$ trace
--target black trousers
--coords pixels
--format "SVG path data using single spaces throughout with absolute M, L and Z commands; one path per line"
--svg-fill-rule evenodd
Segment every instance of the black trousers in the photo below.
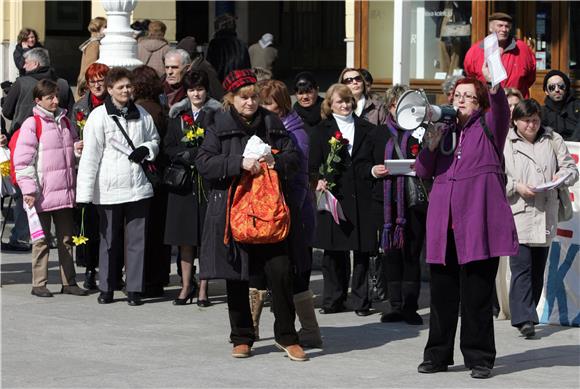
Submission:
M 274 324 L 275 341 L 284 346 L 298 344 L 299 340 L 294 326 L 295 314 L 293 299 L 292 272 L 290 261 L 287 254 L 286 242 L 277 244 L 265 245 L 246 245 L 249 254 L 250 268 L 250 274 L 257 274 L 264 273 L 272 292 L 272 306 L 275 319 Z M 226 284 L 229 315 L 231 330 L 230 338 L 234 346 L 242 344 L 252 345 L 255 338 L 249 300 L 249 281 L 227 280 Z
M 142 292 L 144 280 L 145 243 L 147 231 L 147 224 L 149 212 L 150 199 L 138 200 L 140 201 L 118 204 L 97 206 L 100 219 L 100 235 L 99 274 L 99 289 L 104 292 L 114 291 L 118 286 L 118 271 L 123 267 L 126 250 L 126 288 L 127 292 Z
M 88 237 L 88 242 L 83 245 L 76 246 L 75 250 L 77 266 L 85 266 L 87 271 L 89 270 L 93 271 L 98 267 L 99 257 L 100 238 L 99 231 L 99 217 L 96 204 L 87 204 L 84 208 L 84 236 Z M 83 213 L 81 209 L 75 209 L 74 215 L 77 226 L 78 233 L 80 233 L 81 223 L 83 223 Z
M 294 294 L 298 294 L 303 292 L 309 290 L 310 281 L 311 273 L 311 268 L 299 273 L 296 266 L 292 263 L 293 273 L 293 288 Z M 249 288 L 254 288 L 260 290 L 266 290 L 268 287 L 267 279 L 263 271 L 250 275 L 249 284 Z M 312 263 L 312 254 L 313 256 L 312 247 L 309 249 L 310 261 Z
M 511 317 L 511 324 L 517 327 L 526 322 L 530 321 L 536 324 L 539 323 L 536 308 L 538 303 L 543 289 L 544 272 L 549 251 L 549 247 L 531 247 L 520 243 L 518 255 L 510 257 L 511 282 L 510 287 L 509 298 Z
M 446 265 L 430 265 L 431 275 L 431 309 L 428 341 L 424 351 L 424 360 L 444 365 L 453 365 L 453 350 L 460 303 L 461 301 L 461 321 L 460 346 L 464 359 L 465 366 L 470 369 L 476 366 L 493 367 L 496 353 L 495 346 L 492 307 L 492 295 L 499 261 L 498 257 L 472 262 L 462 265 L 458 265 L 455 243 L 451 230 L 448 234 L 446 258 Z
M 350 266 L 350 251 L 337 251 L 325 250 L 323 255 L 322 268 L 324 283 L 323 298 L 322 307 L 326 309 L 336 309 L 343 306 L 347 298 L 349 282 L 351 277 Z M 351 297 L 352 309 L 357 310 L 362 310 L 369 309 L 371 305 L 368 295 L 368 283 L 369 253 L 363 253 L 358 251 L 354 251 L 354 257 L 351 287 Z

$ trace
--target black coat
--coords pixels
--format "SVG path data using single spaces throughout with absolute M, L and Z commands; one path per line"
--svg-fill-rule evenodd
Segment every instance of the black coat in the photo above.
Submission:
M 251 68 L 250 60 L 247 45 L 238 38 L 235 31 L 227 30 L 222 30 L 215 33 L 214 38 L 209 42 L 206 59 L 214 68 L 221 83 L 230 71 L 234 70 L 247 69 Z
M 183 245 L 200 246 L 205 215 L 207 207 L 208 189 L 208 183 L 201 179 L 200 183 L 196 169 L 191 170 L 190 190 L 184 193 L 169 192 L 168 197 L 164 242 L 168 245 Z M 163 140 L 162 151 L 170 163 L 181 165 L 189 169 L 195 166 L 195 159 L 199 148 L 182 141 L 184 124 L 182 120 L 182 115 L 187 114 L 194 118 L 189 104 L 187 109 L 179 113 L 176 117 L 168 119 L 167 133 Z M 196 124 L 202 128 L 207 129 L 212 123 L 214 114 L 213 110 L 203 108 L 197 117 Z
M 550 127 L 553 129 L 563 137 L 565 141 L 569 141 L 580 142 L 580 101 L 571 95 L 569 95 L 563 104 L 556 104 L 547 96 L 545 100 L 545 106 L 542 107 L 542 125 Z
M 255 134 L 280 152 L 275 155 L 275 167 L 284 188 L 286 180 L 299 170 L 300 155 L 279 118 L 274 114 L 260 107 L 254 118 L 252 129 L 242 125 L 235 112 L 229 111 L 216 113 L 213 124 L 207 128 L 204 141 L 197 154 L 196 165 L 200 174 L 209 181 L 210 191 L 208 199 L 208 207 L 204 225 L 200 258 L 200 279 L 220 279 L 249 280 L 249 257 L 246 245 L 236 243 L 230 236 L 229 244 L 224 244 L 228 190 L 231 188 L 234 193 L 237 182 L 242 172 L 243 151 L 249 138 Z
M 352 155 L 349 154 L 345 146 L 342 150 L 341 161 L 338 167 L 339 173 L 335 180 L 336 186 L 331 191 L 340 203 L 347 221 L 342 221 L 338 226 L 334 221 L 330 213 L 323 211 L 317 212 L 316 236 L 313 246 L 319 248 L 331 250 L 356 250 L 364 252 L 370 252 L 375 251 L 376 231 L 371 220 L 371 188 L 370 181 L 360 176 L 357 172 L 363 162 L 361 150 L 367 136 L 376 127 L 370 123 L 355 116 L 355 134 Z M 316 131 L 312 132 L 311 138 L 309 168 L 311 177 L 319 177 L 319 168 L 325 162 L 330 150 L 329 140 L 339 129 L 334 117 L 320 122 Z

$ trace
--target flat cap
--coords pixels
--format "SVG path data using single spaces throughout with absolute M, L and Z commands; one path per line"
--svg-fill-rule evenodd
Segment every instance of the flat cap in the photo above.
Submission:
M 509 15 L 505 13 L 501 12 L 496 12 L 490 15 L 489 14 L 488 21 L 498 20 L 503 21 L 504 21 L 512 23 L 512 17 Z

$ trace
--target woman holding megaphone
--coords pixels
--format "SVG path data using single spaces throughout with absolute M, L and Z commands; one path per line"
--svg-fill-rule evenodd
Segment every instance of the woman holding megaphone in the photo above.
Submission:
M 431 271 L 431 315 L 429 337 L 424 352 L 424 360 L 418 367 L 419 373 L 432 373 L 446 371 L 449 365 L 453 365 L 453 348 L 460 304 L 461 308 L 461 323 L 460 346 L 466 367 L 470 369 L 472 378 L 490 378 L 496 355 L 492 311 L 492 299 L 494 283 L 500 256 L 516 255 L 518 251 L 517 233 L 505 192 L 505 178 L 502 152 L 509 127 L 510 110 L 504 91 L 498 84 L 491 88 L 489 71 L 485 65 L 482 69 L 490 87 L 473 78 L 458 80 L 453 93 L 453 104 L 457 111 L 457 121 L 426 131 L 423 150 L 419 153 L 416 164 L 417 175 L 422 178 L 434 178 L 427 215 L 426 236 L 426 259 Z M 453 136 L 457 141 L 454 147 Z

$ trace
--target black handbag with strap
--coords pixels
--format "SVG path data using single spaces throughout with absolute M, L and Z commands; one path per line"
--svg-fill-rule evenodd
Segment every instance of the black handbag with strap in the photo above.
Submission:
M 145 159 L 140 163 L 145 175 L 153 187 L 156 188 L 161 184 L 161 177 L 159 171 L 154 163 Z M 112 118 L 115 122 L 128 143 L 132 150 L 136 149 L 132 141 L 120 123 L 116 116 L 112 116 Z
M 171 191 L 176 193 L 183 194 L 188 192 L 192 190 L 193 185 L 192 178 L 192 169 L 177 162 L 172 162 L 165 170 L 163 174 L 163 184 Z
M 423 182 L 420 178 L 411 176 L 405 176 L 405 206 L 409 208 L 422 209 L 427 210 L 428 204 L 428 192 Z M 406 159 L 396 139 L 394 139 L 393 142 L 396 153 L 399 159 Z M 403 136 L 403 141 L 405 149 L 411 133 L 407 132 Z

